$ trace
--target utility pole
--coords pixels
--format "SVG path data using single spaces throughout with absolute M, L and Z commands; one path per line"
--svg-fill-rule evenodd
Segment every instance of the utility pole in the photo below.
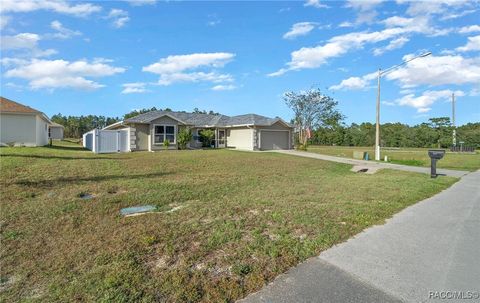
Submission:
M 376 161 L 380 161 L 380 87 L 381 75 L 381 70 L 379 67 L 378 72 L 378 79 L 377 86 L 378 86 L 377 90 L 376 111 L 376 127 L 375 146 L 375 159 Z
M 456 133 L 455 116 L 455 96 L 453 92 L 452 94 L 452 117 L 453 135 L 453 145 L 455 148 L 456 144 Z
M 377 89 L 376 112 L 376 126 L 375 147 L 375 160 L 378 161 L 380 160 L 380 142 L 381 144 L 380 135 L 380 91 L 381 77 L 413 60 L 431 55 L 431 52 L 427 52 L 417 56 L 409 59 L 405 61 L 400 64 L 393 66 L 383 71 L 380 67 L 378 70 L 377 81 Z

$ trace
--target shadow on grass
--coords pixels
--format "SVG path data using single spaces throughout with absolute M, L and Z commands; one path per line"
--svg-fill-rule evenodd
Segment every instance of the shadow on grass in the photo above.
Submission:
M 81 177 L 63 177 L 55 179 L 39 180 L 37 181 L 21 180 L 13 183 L 18 185 L 29 186 L 50 187 L 61 184 L 64 185 L 68 183 L 85 182 L 94 182 L 115 180 L 126 179 L 134 180 L 135 179 L 152 178 L 165 176 L 172 174 L 168 172 L 159 172 L 155 173 L 144 174 L 132 175 L 107 175 L 103 176 Z
M 126 159 L 128 158 L 118 157 L 76 157 L 72 156 L 66 157 L 57 156 L 41 155 L 32 155 L 12 154 L 6 154 L 0 153 L 0 156 L 5 157 L 17 157 L 28 158 L 49 159 L 70 160 L 119 160 Z
M 76 146 L 72 146 L 56 145 L 51 145 L 53 146 L 47 145 L 46 148 L 50 149 L 61 150 L 78 151 L 89 151 L 89 150 L 80 145 Z

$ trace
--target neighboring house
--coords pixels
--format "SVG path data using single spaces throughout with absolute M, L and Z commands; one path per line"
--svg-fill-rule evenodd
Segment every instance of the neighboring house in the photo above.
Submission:
M 43 146 L 48 144 L 49 142 L 48 132 L 49 126 L 52 123 L 45 114 L 37 110 L 0 96 L 0 141 L 3 145 L 5 144 L 17 146 Z
M 189 144 L 189 148 L 200 148 L 202 144 L 200 135 L 202 130 L 211 129 L 215 131 L 214 147 L 219 148 L 228 147 L 247 150 L 259 150 L 292 149 L 294 127 L 280 118 L 270 118 L 254 114 L 249 114 L 229 117 L 224 115 L 219 115 L 165 111 L 151 111 L 105 127 L 104 130 L 129 129 L 130 151 L 145 150 L 151 151 L 163 149 L 163 140 L 169 140 L 171 149 L 177 149 L 177 133 L 183 128 L 190 128 L 194 137 Z
M 64 134 L 64 126 L 60 124 L 54 122 L 53 121 L 49 127 L 49 135 L 48 133 L 49 138 L 56 140 L 63 140 Z

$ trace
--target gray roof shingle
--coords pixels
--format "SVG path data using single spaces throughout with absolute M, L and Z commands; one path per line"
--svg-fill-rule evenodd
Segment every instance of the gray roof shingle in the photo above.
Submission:
M 156 119 L 166 115 L 170 116 L 179 121 L 185 124 L 200 127 L 210 126 L 215 127 L 241 125 L 248 125 L 269 126 L 279 121 L 282 121 L 291 127 L 291 125 L 287 123 L 280 118 L 270 118 L 255 114 L 249 114 L 233 116 L 217 115 L 198 113 L 191 113 L 167 111 L 151 111 L 125 120 L 125 123 L 147 123 L 147 124 Z

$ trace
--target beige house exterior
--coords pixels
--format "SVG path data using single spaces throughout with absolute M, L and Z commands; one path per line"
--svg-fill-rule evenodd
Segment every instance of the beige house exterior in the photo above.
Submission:
M 254 114 L 250 114 L 230 117 L 221 115 L 164 111 L 152 111 L 105 127 L 104 130 L 130 129 L 130 151 L 156 151 L 165 149 L 163 144 L 164 140 L 169 140 L 169 149 L 178 149 L 177 134 L 184 128 L 190 128 L 194 138 L 188 144 L 188 148 L 201 148 L 203 144 L 201 134 L 202 130 L 211 129 L 216 133 L 211 147 L 220 148 L 234 148 L 242 150 L 260 150 L 293 149 L 294 127 L 280 118 L 270 118 Z
M 43 146 L 49 144 L 49 127 L 52 123 L 45 114 L 37 110 L 0 96 L 0 141 L 2 145 L 25 146 L 33 147 L 36 146 Z

